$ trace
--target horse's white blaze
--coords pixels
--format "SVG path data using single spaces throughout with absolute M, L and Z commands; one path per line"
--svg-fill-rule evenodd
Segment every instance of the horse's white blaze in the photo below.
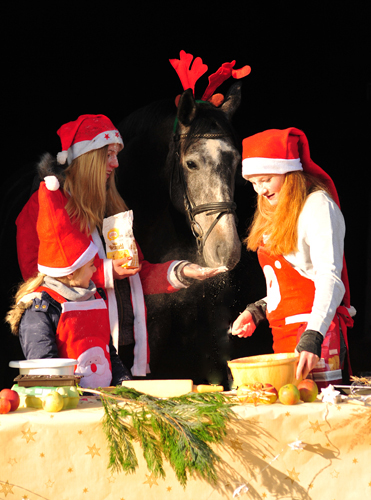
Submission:
M 192 204 L 196 206 L 212 202 L 233 202 L 234 186 L 233 180 L 240 157 L 233 146 L 224 140 L 220 139 L 202 139 L 189 148 L 183 157 L 184 172 Z M 208 264 L 216 266 L 227 263 L 223 260 L 230 254 L 232 248 L 239 248 L 240 243 L 237 233 L 233 214 L 224 214 L 212 230 L 205 243 L 204 250 L 204 257 Z M 195 216 L 196 221 L 201 226 L 204 236 L 219 213 L 207 215 L 208 212 L 203 212 Z M 191 161 L 198 167 L 194 169 L 187 169 L 187 163 Z M 228 157 L 231 165 L 223 165 L 226 155 L 223 153 L 229 153 Z

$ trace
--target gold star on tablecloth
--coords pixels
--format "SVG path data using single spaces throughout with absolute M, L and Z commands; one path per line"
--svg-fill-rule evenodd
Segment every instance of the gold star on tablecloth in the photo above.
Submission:
M 49 488 L 53 486 L 54 484 L 54 482 L 49 479 L 45 484 L 45 486 Z
M 167 490 L 169 493 L 172 489 L 172 487 L 170 486 L 169 487 L 168 485 Z
M 335 470 L 331 472 L 331 476 L 334 478 L 338 478 L 339 474 L 339 472 Z
M 83 434 L 83 430 L 79 430 L 78 433 L 79 435 Z
M 286 412 L 285 415 L 287 417 L 291 416 L 291 413 L 290 412 Z
M 318 423 L 318 419 L 317 421 L 313 423 L 314 422 L 309 422 L 311 426 L 310 428 L 312 429 L 315 434 L 317 431 L 321 432 L 321 426 L 325 424 L 322 424 Z
M 101 456 L 100 455 L 99 451 L 100 449 L 101 448 L 97 448 L 95 444 L 92 446 L 88 446 L 89 450 L 86 454 L 91 454 L 91 455 L 93 459 L 95 455 Z
M 354 458 L 352 462 L 354 463 L 352 464 L 357 464 L 358 463 L 358 459 L 356 458 Z
M 288 475 L 289 476 L 284 479 L 290 479 L 292 484 L 299 479 L 299 474 L 301 473 L 297 473 L 295 470 L 295 466 L 291 471 L 287 470 Z
M 10 493 L 14 494 L 13 490 L 12 492 L 13 486 L 14 485 L 10 485 L 8 480 L 7 479 L 6 483 L 2 482 L 0 484 L 1 488 L 0 493 L 4 493 L 5 497 Z
M 72 473 L 73 472 L 73 468 L 71 467 L 67 469 L 67 471 L 68 473 Z
M 44 458 L 45 456 L 43 452 L 42 453 L 41 452 L 39 456 L 41 457 L 39 458 Z
M 112 475 L 107 478 L 109 483 L 114 483 L 116 480 L 116 478 Z
M 149 476 L 146 474 L 145 473 L 147 480 L 142 484 L 149 484 L 150 487 L 152 487 L 152 485 L 158 485 L 156 481 L 156 479 L 153 475 L 153 473 L 152 472 L 150 476 Z
M 22 500 L 29 500 L 29 497 L 27 495 L 23 495 L 25 496 L 22 496 Z
M 32 441 L 36 441 L 35 440 L 33 436 L 37 434 L 37 432 L 32 432 L 30 428 L 26 431 L 21 431 L 23 435 L 22 438 L 26 439 L 27 445 L 32 439 Z
M 88 488 L 84 488 L 83 491 L 83 493 L 88 493 Z
M 16 458 L 10 458 L 8 462 L 12 467 L 14 465 L 17 464 L 17 462 Z

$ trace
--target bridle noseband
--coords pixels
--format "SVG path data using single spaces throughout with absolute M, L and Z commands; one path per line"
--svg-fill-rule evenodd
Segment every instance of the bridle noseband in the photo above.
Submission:
M 209 133 L 205 134 L 173 134 L 173 141 L 175 145 L 174 160 L 170 188 L 170 197 L 174 175 L 177 170 L 183 191 L 183 195 L 185 207 L 190 223 L 192 232 L 196 240 L 198 251 L 202 256 L 205 243 L 209 235 L 223 215 L 231 213 L 236 217 L 235 211 L 236 205 L 233 201 L 227 202 L 212 202 L 195 206 L 192 202 L 185 179 L 183 169 L 180 163 L 180 140 L 187 137 L 213 139 L 230 136 L 230 134 L 218 133 Z M 201 226 L 195 219 L 195 215 L 206 212 L 207 216 L 218 214 L 205 234 Z

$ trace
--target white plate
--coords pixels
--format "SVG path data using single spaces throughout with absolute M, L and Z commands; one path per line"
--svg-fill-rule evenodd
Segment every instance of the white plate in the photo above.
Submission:
M 46 358 L 44 359 L 36 359 L 13 361 L 9 361 L 9 366 L 13 368 L 19 368 L 20 374 L 25 375 L 74 375 L 74 367 L 77 363 L 78 360 L 66 358 Z

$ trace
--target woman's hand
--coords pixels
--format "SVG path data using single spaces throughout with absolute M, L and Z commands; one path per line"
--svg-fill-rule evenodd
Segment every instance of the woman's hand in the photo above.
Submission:
M 233 323 L 231 331 L 232 335 L 236 335 L 241 338 L 245 338 L 251 336 L 255 330 L 256 326 L 253 320 L 251 313 L 247 309 L 241 313 Z
M 112 262 L 113 274 L 113 278 L 116 279 L 123 279 L 136 274 L 141 270 L 142 264 L 138 265 L 140 266 L 135 268 L 131 268 L 121 267 L 125 264 L 129 263 L 132 258 L 131 256 L 129 257 L 125 257 L 121 259 L 114 259 Z
M 296 371 L 296 379 L 298 380 L 305 379 L 311 370 L 315 367 L 319 360 L 319 358 L 317 355 L 307 351 L 301 351 L 299 355 L 299 360 Z M 295 353 L 298 354 L 298 353 L 295 349 Z
M 182 269 L 182 273 L 186 278 L 190 278 L 200 280 L 204 280 L 226 271 L 229 270 L 224 266 L 217 268 L 202 267 L 196 264 L 188 264 Z

